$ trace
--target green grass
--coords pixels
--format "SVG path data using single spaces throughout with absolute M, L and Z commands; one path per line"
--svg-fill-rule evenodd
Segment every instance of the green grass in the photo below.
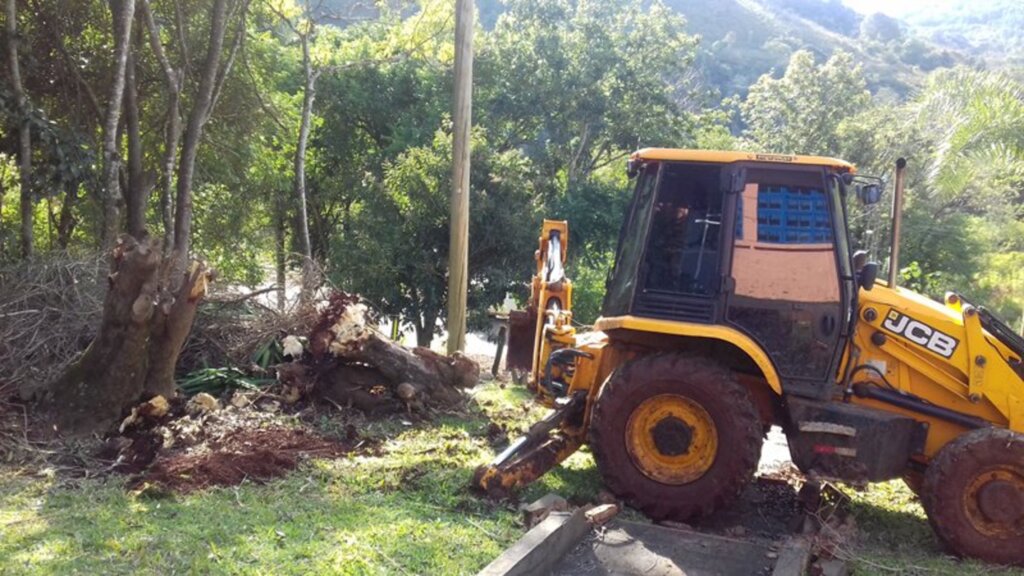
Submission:
M 842 489 L 850 499 L 849 508 L 855 519 L 858 530 L 858 541 L 845 550 L 852 558 L 851 563 L 857 575 L 908 574 L 932 574 L 954 576 L 980 574 L 1021 575 L 1023 570 L 1002 569 L 976 561 L 963 561 L 949 557 L 941 548 L 931 529 L 918 499 L 901 480 L 870 485 L 866 490 Z
M 473 574 L 523 534 L 520 517 L 511 504 L 495 504 L 478 498 L 466 489 L 473 469 L 494 455 L 486 440 L 486 427 L 492 420 L 513 428 L 527 425 L 542 414 L 523 391 L 485 385 L 476 394 L 476 406 L 468 416 L 453 416 L 410 427 L 397 422 L 382 422 L 363 427 L 362 434 L 384 437 L 381 456 L 360 456 L 310 462 L 287 477 L 264 485 L 248 484 L 182 496 L 147 498 L 127 494 L 119 478 L 62 483 L 42 477 L 0 473 L 0 573 L 160 574 L 205 573 L 276 574 Z M 521 495 L 525 501 L 552 490 L 579 500 L 592 499 L 600 485 L 591 457 L 583 451 Z M 340 424 L 325 420 L 324 427 Z
M 361 435 L 381 438 L 381 454 L 309 462 L 285 478 L 263 485 L 250 484 L 170 497 L 145 497 L 128 494 L 118 476 L 103 480 L 71 481 L 0 470 L 0 574 L 310 574 L 474 574 L 524 533 L 514 504 L 496 504 L 476 497 L 467 489 L 472 470 L 495 454 L 485 437 L 491 421 L 504 425 L 512 437 L 544 414 L 523 389 L 486 384 L 475 391 L 469 414 L 444 416 L 432 422 L 408 426 L 398 420 L 358 422 Z M 956 574 L 1005 573 L 975 562 L 961 562 L 943 556 L 914 497 L 900 482 L 873 485 L 867 492 L 847 491 L 861 536 L 848 550 L 857 574 Z M 521 500 L 530 501 L 552 490 L 576 502 L 593 501 L 601 484 L 590 453 L 583 449 L 521 494 Z M 323 431 L 343 430 L 347 423 L 338 416 L 316 423 Z

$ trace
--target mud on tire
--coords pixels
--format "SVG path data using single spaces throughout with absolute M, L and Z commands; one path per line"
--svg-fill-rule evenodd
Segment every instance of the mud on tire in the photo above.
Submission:
M 590 430 L 590 444 L 606 487 L 629 504 L 654 519 L 690 520 L 706 516 L 736 500 L 755 472 L 763 439 L 761 422 L 749 391 L 735 380 L 730 371 L 709 359 L 673 354 L 659 354 L 634 360 L 615 371 L 603 385 L 595 405 Z M 627 424 L 633 411 L 646 400 L 660 394 L 672 394 L 685 397 L 702 407 L 713 421 L 717 434 L 717 452 L 711 465 L 703 475 L 688 483 L 671 485 L 653 480 L 634 464 L 627 448 Z

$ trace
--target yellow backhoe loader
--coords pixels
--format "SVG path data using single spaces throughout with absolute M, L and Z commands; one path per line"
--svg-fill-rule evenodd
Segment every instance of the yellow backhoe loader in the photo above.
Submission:
M 860 483 L 903 478 L 920 497 L 937 536 L 952 552 L 1003 564 L 1024 565 L 1024 340 L 987 310 L 950 291 L 942 304 L 896 285 L 904 161 L 897 162 L 888 282 L 876 278 L 880 266 L 850 249 L 846 201 L 879 202 L 883 187 L 879 180 L 857 175 L 853 165 L 833 158 L 647 148 L 632 154 L 626 168 L 635 185 L 607 282 L 602 314 L 593 331 L 578 333 L 572 323 L 572 284 L 562 269 L 567 255 L 568 223 L 548 220 L 543 223 L 528 309 L 510 317 L 508 364 L 529 371 L 528 385 L 552 411 L 488 465 L 477 470 L 474 482 L 496 496 L 535 480 L 587 442 L 608 489 L 653 519 L 691 520 L 733 503 L 755 472 L 764 436 L 771 424 L 784 428 L 794 463 L 809 476 Z

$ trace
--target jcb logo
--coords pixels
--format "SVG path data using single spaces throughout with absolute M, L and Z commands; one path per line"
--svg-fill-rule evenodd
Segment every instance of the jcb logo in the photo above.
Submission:
M 884 328 L 930 350 L 938 355 L 948 358 L 952 356 L 958 345 L 958 340 L 927 325 L 911 318 L 894 310 L 890 310 L 883 324 Z

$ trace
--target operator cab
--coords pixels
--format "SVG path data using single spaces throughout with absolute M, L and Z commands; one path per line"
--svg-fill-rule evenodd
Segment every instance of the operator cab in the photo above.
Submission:
M 844 343 L 849 333 L 856 290 L 847 233 L 842 178 L 854 168 L 845 162 L 828 158 L 646 148 L 632 155 L 629 171 L 637 176 L 633 200 L 621 231 L 615 264 L 609 276 L 602 318 L 631 317 L 725 326 L 740 330 L 760 344 L 774 364 L 787 392 L 808 396 L 826 396 L 830 390 L 824 383 L 834 383 Z

